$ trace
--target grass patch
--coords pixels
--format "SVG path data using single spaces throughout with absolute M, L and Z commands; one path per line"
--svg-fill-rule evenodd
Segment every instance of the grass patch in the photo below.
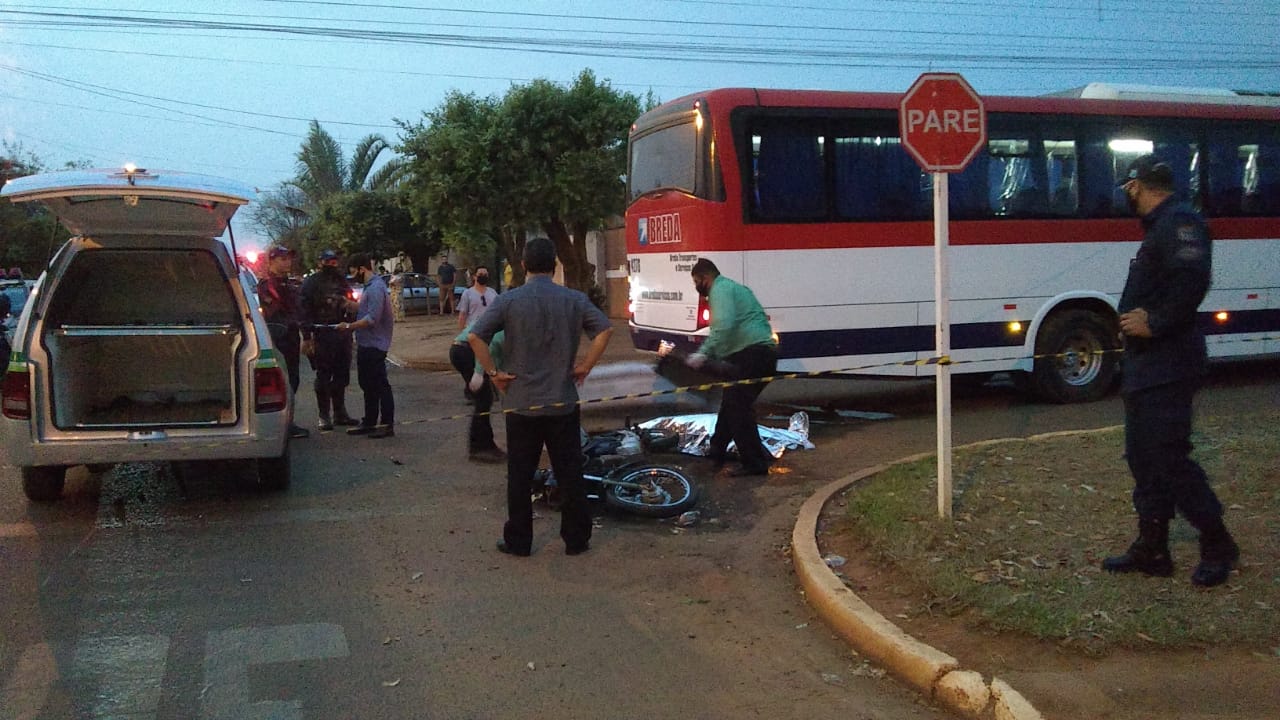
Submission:
M 1195 531 L 1179 518 L 1171 528 L 1171 545 L 1178 572 L 1170 579 L 1102 573 L 1100 559 L 1124 550 L 1135 536 L 1136 524 L 1130 498 L 1132 481 L 1123 458 L 1122 429 L 957 449 L 954 459 L 954 519 L 937 520 L 934 459 L 896 466 L 849 489 L 844 523 L 881 558 L 888 560 L 926 590 L 924 602 L 912 611 L 963 614 L 992 629 L 1015 631 L 1094 651 L 1111 645 L 1182 646 L 1210 643 L 1238 643 L 1270 648 L 1280 641 L 1280 451 L 1280 411 L 1243 416 L 1197 418 L 1196 454 L 1227 510 L 1226 520 L 1242 549 L 1242 567 L 1224 586 L 1208 591 L 1192 588 L 1188 578 L 1199 557 Z

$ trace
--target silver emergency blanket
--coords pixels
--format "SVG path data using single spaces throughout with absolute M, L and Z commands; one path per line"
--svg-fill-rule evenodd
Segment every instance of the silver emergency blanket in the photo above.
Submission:
M 713 413 L 660 417 L 638 424 L 641 429 L 661 429 L 677 433 L 680 438 L 678 449 L 683 453 L 698 456 L 707 456 L 711 436 L 714 432 L 717 416 Z M 758 424 L 759 435 L 767 451 L 775 458 L 780 458 L 786 450 L 799 449 L 816 449 L 809 439 L 809 416 L 804 412 L 797 412 L 791 416 L 788 429 L 773 428 Z M 731 442 L 728 449 L 736 452 L 736 445 Z

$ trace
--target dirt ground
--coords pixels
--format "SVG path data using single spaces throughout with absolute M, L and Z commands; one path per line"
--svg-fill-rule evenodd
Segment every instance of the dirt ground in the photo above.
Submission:
M 909 634 L 957 658 L 964 667 L 1002 678 L 1025 695 L 1048 719 L 1088 718 L 1102 720 L 1145 720 L 1151 718 L 1180 718 L 1186 720 L 1251 720 L 1280 717 L 1280 659 L 1252 647 L 1206 646 L 1182 650 L 1111 648 L 1100 658 L 1034 638 L 985 630 L 971 617 L 944 612 L 922 613 L 914 611 L 929 593 L 889 565 L 875 560 L 875 554 L 847 530 L 827 530 L 819 532 L 819 544 L 824 556 L 832 552 L 848 560 L 840 570 L 858 595 Z M 824 509 L 823 528 L 843 526 L 834 519 L 845 511 L 836 500 Z M 1134 582 L 1157 582 L 1135 577 Z

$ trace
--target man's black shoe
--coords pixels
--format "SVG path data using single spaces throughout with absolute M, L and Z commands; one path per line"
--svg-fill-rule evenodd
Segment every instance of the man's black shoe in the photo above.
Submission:
M 1153 549 L 1139 542 L 1136 542 L 1122 555 L 1105 558 L 1102 563 L 1102 569 L 1108 572 L 1119 573 L 1140 572 L 1150 576 L 1163 577 L 1170 577 L 1174 571 L 1174 567 L 1169 551 L 1160 549 Z
M 377 428 L 376 426 L 359 424 L 359 425 L 350 428 L 346 431 L 348 435 L 368 435 L 374 432 Z
M 357 426 L 361 425 L 361 421 L 346 415 L 336 415 L 334 419 L 334 425 L 348 427 Z
M 380 439 L 394 437 L 395 435 L 394 427 L 390 425 L 381 425 L 376 427 L 367 435 L 371 439 Z
M 527 550 L 519 551 L 508 546 L 504 540 L 500 540 L 496 542 L 496 547 L 499 552 L 510 555 L 521 557 L 527 557 L 531 555 L 531 551 Z
M 1201 587 L 1214 587 L 1225 582 L 1238 561 L 1239 557 L 1239 548 L 1228 533 L 1225 538 L 1212 545 L 1202 542 L 1201 560 L 1191 576 L 1191 581 L 1194 586 Z
M 310 432 L 306 429 L 296 425 L 291 424 L 289 428 L 289 438 L 302 439 L 310 437 Z
M 331 431 L 335 428 L 331 418 L 321 415 L 318 420 L 318 429 L 323 432 L 327 431 Z
M 590 548 L 589 542 L 578 546 L 566 546 L 565 551 L 565 555 L 572 556 L 580 555 L 587 552 Z

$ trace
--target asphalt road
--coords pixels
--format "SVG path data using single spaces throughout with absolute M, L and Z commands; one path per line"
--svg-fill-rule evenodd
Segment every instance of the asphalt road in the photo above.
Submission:
M 933 447 L 932 387 L 927 384 L 816 380 L 776 384 L 765 392 L 769 411 L 782 418 L 799 406 L 810 407 L 817 450 L 788 454 L 781 473 L 762 480 L 713 477 L 698 459 L 682 463 L 705 482 L 702 523 L 690 528 L 599 512 L 591 553 L 574 558 L 563 555 L 554 511 L 539 507 L 533 558 L 510 558 L 492 549 L 505 513 L 502 469 L 465 462 L 465 420 L 403 423 L 394 439 L 378 441 L 326 432 L 294 445 L 294 487 L 284 495 L 259 494 L 241 468 L 128 465 L 95 476 L 80 468 L 70 473 L 67 497 L 55 506 L 27 505 L 14 467 L 0 467 L 0 718 L 236 718 L 781 717 L 883 719 L 944 717 L 855 656 L 811 614 L 795 587 L 786 546 L 797 507 L 813 489 L 852 470 Z M 1118 400 L 1064 407 L 1028 404 L 1005 387 L 963 392 L 956 402 L 956 442 L 1118 423 Z M 467 412 L 456 375 L 393 369 L 398 416 L 412 421 Z M 1276 363 L 1245 363 L 1218 373 L 1200 403 L 1207 409 L 1277 403 Z M 583 419 L 589 429 L 604 429 L 660 411 L 650 404 L 592 406 Z M 298 419 L 314 419 L 313 403 L 304 396 Z

